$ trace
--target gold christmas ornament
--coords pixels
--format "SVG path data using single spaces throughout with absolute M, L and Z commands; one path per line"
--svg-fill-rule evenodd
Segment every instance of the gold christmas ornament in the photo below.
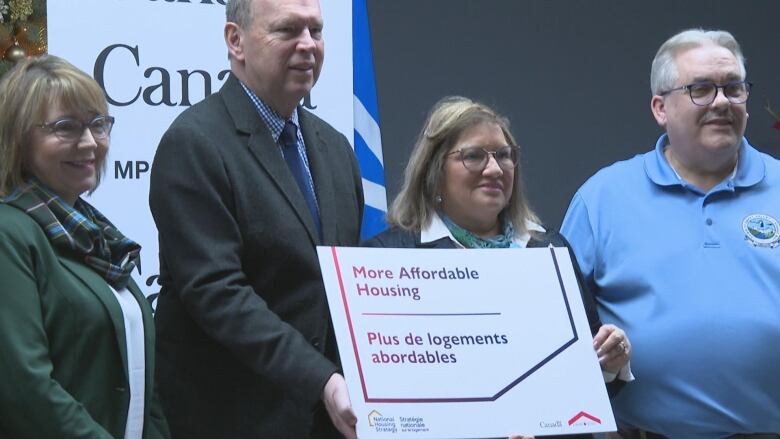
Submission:
M 15 42 L 11 47 L 6 50 L 4 55 L 4 59 L 15 63 L 22 59 L 24 59 L 27 55 L 26 51 L 20 46 Z
M 48 49 L 48 43 L 46 13 L 46 0 L 0 0 L 0 50 L 0 77 L 6 73 L 15 63 L 24 58 L 47 53 Z

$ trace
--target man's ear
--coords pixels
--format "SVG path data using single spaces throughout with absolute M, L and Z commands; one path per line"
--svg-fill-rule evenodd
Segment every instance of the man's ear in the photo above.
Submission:
M 658 95 L 654 95 L 651 99 L 650 105 L 651 107 L 651 111 L 659 126 L 666 129 L 667 120 L 667 116 L 664 97 Z
M 226 22 L 224 29 L 224 36 L 230 58 L 240 61 L 244 61 L 243 42 L 243 34 L 241 29 L 238 24 L 231 22 Z

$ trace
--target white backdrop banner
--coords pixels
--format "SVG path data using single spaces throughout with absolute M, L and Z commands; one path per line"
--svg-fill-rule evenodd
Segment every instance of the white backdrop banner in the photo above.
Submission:
M 155 150 L 163 133 L 179 113 L 220 88 L 229 72 L 223 29 L 225 21 L 225 0 L 48 0 L 49 53 L 65 58 L 95 78 L 105 90 L 112 115 L 116 117 L 105 175 L 100 187 L 90 199 L 124 234 L 142 245 L 142 276 L 135 271 L 134 276 L 147 296 L 159 292 L 155 280 L 159 272 L 157 234 L 148 205 L 149 177 Z M 325 62 L 318 84 L 303 104 L 329 122 L 349 139 L 353 138 L 352 41 L 351 1 L 321 0 L 326 46 Z

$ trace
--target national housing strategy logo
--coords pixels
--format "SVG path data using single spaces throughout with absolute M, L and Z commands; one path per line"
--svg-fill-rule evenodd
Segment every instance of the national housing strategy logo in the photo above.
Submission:
M 394 417 L 385 416 L 376 410 L 372 410 L 368 415 L 368 425 L 378 433 L 394 433 L 402 432 L 421 433 L 429 431 L 424 421 L 424 418 L 420 416 L 402 416 Z

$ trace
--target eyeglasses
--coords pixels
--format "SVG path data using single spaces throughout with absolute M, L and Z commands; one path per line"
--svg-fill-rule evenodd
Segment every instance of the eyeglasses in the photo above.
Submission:
M 47 130 L 52 133 L 61 140 L 67 142 L 77 141 L 83 134 L 85 129 L 88 128 L 95 139 L 104 139 L 109 137 L 115 118 L 111 116 L 98 116 L 86 123 L 74 118 L 63 118 L 52 122 L 36 125 L 39 127 Z
M 718 85 L 709 81 L 695 83 L 676 88 L 660 93 L 660 96 L 665 96 L 675 91 L 685 90 L 690 97 L 693 104 L 700 106 L 708 106 L 715 100 L 720 88 L 724 96 L 733 104 L 741 104 L 747 102 L 753 83 L 746 81 L 734 81 L 722 85 Z
M 480 147 L 465 147 L 447 154 L 448 155 L 459 154 L 464 167 L 468 170 L 474 172 L 480 172 L 484 170 L 488 164 L 490 155 L 492 155 L 498 165 L 502 170 L 507 171 L 516 167 L 518 163 L 519 147 L 515 146 L 502 146 L 493 151 Z

